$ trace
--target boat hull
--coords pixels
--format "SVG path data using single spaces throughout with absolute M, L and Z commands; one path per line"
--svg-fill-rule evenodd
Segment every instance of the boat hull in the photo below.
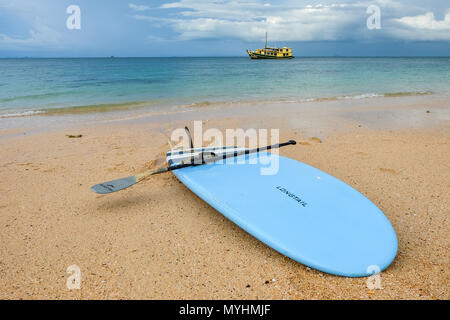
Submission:
M 259 54 L 253 53 L 248 53 L 250 58 L 253 59 L 266 59 L 279 60 L 288 59 L 292 59 L 295 57 L 291 56 L 280 56 L 282 57 L 276 56 L 271 56 Z

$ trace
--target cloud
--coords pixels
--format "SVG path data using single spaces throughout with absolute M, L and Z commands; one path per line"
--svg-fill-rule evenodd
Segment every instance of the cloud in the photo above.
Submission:
M 55 47 L 59 45 L 62 38 L 60 33 L 51 28 L 40 20 L 37 17 L 33 24 L 33 28 L 29 32 L 28 37 L 18 37 L 0 33 L 0 44 L 5 46 L 20 47 L 25 47 L 42 46 L 42 45 Z
M 365 4 L 358 3 L 348 4 L 323 4 L 300 6 L 295 2 L 289 2 L 272 4 L 265 1 L 255 0 L 243 2 L 238 1 L 182 0 L 177 2 L 166 3 L 160 6 L 160 9 L 178 9 L 178 13 L 173 13 L 165 22 L 170 28 L 178 34 L 179 39 L 184 40 L 213 39 L 235 39 L 247 41 L 261 41 L 266 31 L 269 31 L 271 41 L 307 41 L 344 40 L 353 37 L 358 30 L 357 22 L 361 28 L 365 28 L 364 16 L 365 12 Z M 156 22 L 161 20 L 151 16 L 141 16 L 135 16 L 136 19 L 145 19 Z
M 436 20 L 433 12 L 428 12 L 423 15 L 414 16 L 410 17 L 405 17 L 395 20 L 411 28 L 426 30 L 435 30 L 439 31 L 444 30 L 450 31 L 450 12 L 447 12 L 443 20 L 440 21 Z
M 151 21 L 156 26 L 163 26 L 175 32 L 177 40 L 230 39 L 251 42 L 263 40 L 265 31 L 269 32 L 269 39 L 274 42 L 279 41 L 332 41 L 382 39 L 414 39 L 414 30 L 420 29 L 417 40 L 437 40 L 448 39 L 450 35 L 448 27 L 450 20 L 448 16 L 442 21 L 436 21 L 432 13 L 408 17 L 398 18 L 405 14 L 416 13 L 423 14 L 424 9 L 416 4 L 390 0 L 374 0 L 334 3 L 330 1 L 301 5 L 295 0 L 281 0 L 272 2 L 260 0 L 249 0 L 245 1 L 231 0 L 212 1 L 208 0 L 180 0 L 180 1 L 164 3 L 158 9 L 162 16 L 140 15 L 134 18 Z M 375 31 L 367 30 L 366 21 L 369 16 L 366 12 L 368 5 L 376 5 L 381 8 L 382 24 L 382 29 Z M 431 30 L 439 32 L 432 33 Z
M 136 11 L 145 11 L 150 9 L 150 7 L 145 5 L 138 5 L 131 3 L 129 3 L 129 8 L 130 8 Z
M 450 11 L 447 11 L 443 20 L 436 20 L 435 16 L 433 12 L 428 12 L 422 15 L 412 16 L 408 16 L 392 20 L 397 24 L 393 28 L 391 34 L 395 37 L 412 40 L 446 41 L 450 41 Z

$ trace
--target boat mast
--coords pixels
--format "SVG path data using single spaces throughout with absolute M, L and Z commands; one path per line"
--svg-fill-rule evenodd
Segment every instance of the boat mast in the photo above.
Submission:
M 266 33 L 266 37 L 265 48 L 267 48 L 267 31 Z

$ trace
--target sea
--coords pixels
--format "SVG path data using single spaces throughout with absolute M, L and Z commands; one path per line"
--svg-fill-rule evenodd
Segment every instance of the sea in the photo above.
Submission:
M 28 117 L 59 114 L 71 114 L 144 108 L 188 107 L 197 105 L 206 107 L 213 104 L 251 102 L 294 102 L 351 99 L 365 99 L 436 94 L 450 96 L 450 58 L 406 58 L 300 57 L 290 60 L 251 60 L 247 57 L 173 58 L 104 58 L 0 59 L 0 125 L 3 118 Z

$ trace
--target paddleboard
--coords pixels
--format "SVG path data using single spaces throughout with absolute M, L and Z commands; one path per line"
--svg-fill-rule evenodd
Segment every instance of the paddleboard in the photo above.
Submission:
M 270 247 L 284 255 L 309 267 L 338 276 L 355 277 L 369 276 L 382 271 L 391 264 L 397 254 L 397 240 L 395 232 L 390 222 L 377 206 L 356 190 L 334 177 L 313 167 L 288 158 L 265 152 L 257 154 L 244 155 L 217 163 L 185 168 L 173 171 L 176 177 L 187 187 L 209 204 L 243 229 Z M 192 150 L 168 152 L 167 159 L 170 165 L 175 165 L 187 160 Z M 272 175 L 262 175 L 260 170 L 272 161 L 278 161 L 278 171 Z M 234 152 L 234 147 L 224 149 L 220 147 L 218 152 Z M 260 162 L 262 156 L 266 162 Z M 209 147 L 208 152 L 215 150 Z

